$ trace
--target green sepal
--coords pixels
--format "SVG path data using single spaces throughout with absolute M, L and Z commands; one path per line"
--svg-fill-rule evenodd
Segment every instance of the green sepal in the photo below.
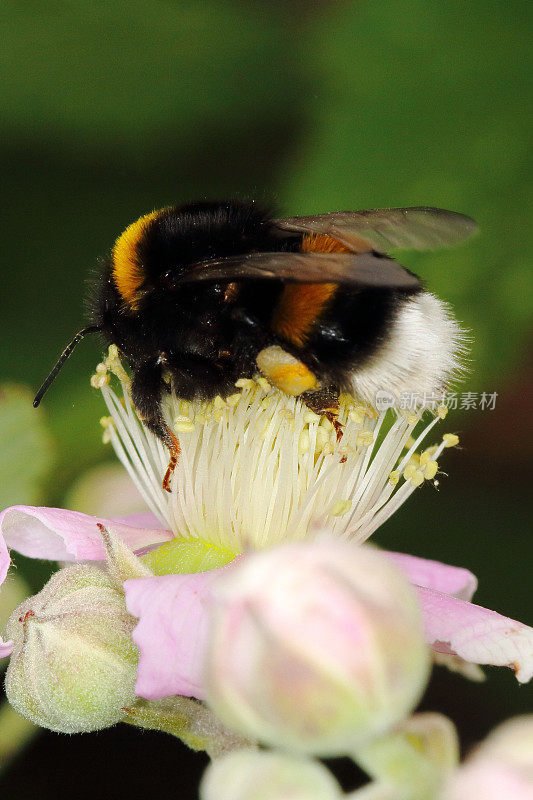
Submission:
M 195 699 L 181 696 L 174 696 L 158 700 L 140 700 L 134 705 L 123 709 L 125 715 L 123 721 L 136 727 L 164 732 L 177 737 L 193 750 L 204 750 L 214 759 L 229 751 L 246 747 L 253 747 L 254 743 L 226 729 L 211 710 Z

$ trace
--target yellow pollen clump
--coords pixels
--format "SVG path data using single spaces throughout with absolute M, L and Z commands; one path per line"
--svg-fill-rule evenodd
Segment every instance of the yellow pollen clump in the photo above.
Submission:
M 322 428 L 318 426 L 316 437 L 316 441 L 315 452 L 318 453 L 323 452 L 324 448 L 327 443 L 329 447 L 329 436 L 327 432 Z
M 430 480 L 434 478 L 437 473 L 438 469 L 438 462 L 434 460 L 430 460 L 424 467 L 423 473 L 425 479 Z
M 400 474 L 398 470 L 393 470 L 390 474 L 388 480 L 391 485 L 394 486 L 398 484 L 400 476 Z
M 255 385 L 254 379 L 250 379 L 242 378 L 236 381 L 234 385 L 238 388 L 243 389 L 253 389 Z
M 411 425 L 415 425 L 418 423 L 419 419 L 418 415 L 413 414 L 409 414 L 407 418 L 408 423 Z
M 362 431 L 357 435 L 356 442 L 356 446 L 361 447 L 366 447 L 370 446 L 373 442 L 373 436 L 372 432 L 368 431 Z
M 425 478 L 424 477 L 424 473 L 419 469 L 415 470 L 410 479 L 411 484 L 416 487 L 420 486 L 424 482 Z
M 213 408 L 214 412 L 220 411 L 223 409 L 228 408 L 228 405 L 224 399 L 219 395 L 217 395 L 214 400 L 213 403 Z
M 459 442 L 459 437 L 455 434 L 450 433 L 446 433 L 442 437 L 445 447 L 451 447 L 456 446 Z
M 271 387 L 270 383 L 263 377 L 258 377 L 257 382 L 258 386 L 266 392 L 270 391 Z
M 195 423 L 190 420 L 184 419 L 179 419 L 174 422 L 174 429 L 178 432 L 183 433 L 188 432 L 192 432 L 195 428 Z
M 295 417 L 294 413 L 289 409 L 283 409 L 283 410 L 279 412 L 281 417 L 289 421 L 294 421 Z
M 102 374 L 96 373 L 91 376 L 90 383 L 91 386 L 96 389 L 100 389 L 109 384 L 110 380 L 108 373 Z
M 438 406 L 437 411 L 438 416 L 442 419 L 443 419 L 447 416 L 449 409 L 448 407 L 442 404 Z
M 354 423 L 358 424 L 362 424 L 364 420 L 364 414 L 362 414 L 358 411 L 352 409 L 349 413 L 349 417 Z
M 346 514 L 350 510 L 351 506 L 351 501 L 347 500 L 341 500 L 336 504 L 331 512 L 332 516 L 340 517 Z
M 303 455 L 310 449 L 310 438 L 309 434 L 307 430 L 304 430 L 300 433 L 298 447 L 298 452 Z
M 352 396 L 349 394 L 343 392 L 339 394 L 339 403 L 346 406 L 348 408 L 352 408 L 355 406 L 355 402 Z
M 108 370 L 111 370 L 122 383 L 129 383 L 130 379 L 120 360 L 118 348 L 114 343 L 108 347 L 108 355 L 104 362 Z
M 413 453 L 411 457 L 407 463 L 407 466 L 409 466 L 415 467 L 417 470 L 420 465 L 420 457 L 417 453 Z
M 241 393 L 234 393 L 226 398 L 226 403 L 231 407 L 235 407 L 239 402 L 241 398 Z
M 420 471 L 415 463 L 408 463 L 404 469 L 403 476 L 405 480 L 410 480 L 417 471 Z
M 99 419 L 100 424 L 104 429 L 102 436 L 102 440 L 103 444 L 108 444 L 111 440 L 111 436 L 110 429 L 114 424 L 112 416 L 104 416 Z

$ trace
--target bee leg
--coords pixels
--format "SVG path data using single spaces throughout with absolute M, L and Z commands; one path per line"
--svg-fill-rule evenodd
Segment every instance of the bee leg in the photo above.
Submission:
M 338 421 L 339 407 L 339 390 L 334 386 L 329 386 L 313 391 L 308 391 L 302 394 L 301 398 L 310 409 L 316 413 L 326 417 L 332 424 L 336 432 L 337 442 L 340 441 L 343 435 L 343 425 Z
M 161 394 L 163 386 L 162 375 L 162 367 L 160 361 L 151 360 L 146 362 L 135 370 L 131 388 L 132 392 L 132 401 L 142 421 L 151 432 L 160 439 L 169 450 L 170 456 L 169 463 L 162 483 L 163 487 L 167 492 L 171 492 L 170 481 L 177 464 L 181 450 L 178 438 L 169 427 L 164 419 L 161 408 Z
M 157 436 L 169 450 L 170 458 L 162 483 L 163 489 L 171 494 L 172 490 L 170 484 L 171 478 L 178 463 L 181 450 L 179 439 L 162 418 L 143 418 L 143 422 L 149 430 Z
M 166 426 L 166 430 L 170 441 L 165 441 L 170 452 L 170 457 L 166 472 L 162 483 L 163 489 L 171 494 L 170 481 L 178 462 L 181 451 L 180 443 L 178 439 L 168 426 Z

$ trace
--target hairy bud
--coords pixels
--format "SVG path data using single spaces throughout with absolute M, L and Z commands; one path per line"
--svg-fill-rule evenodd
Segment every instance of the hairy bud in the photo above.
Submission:
M 229 754 L 211 764 L 204 775 L 200 788 L 200 800 L 288 800 L 340 800 L 343 796 L 338 785 L 333 777 L 324 766 L 319 763 L 308 759 L 296 758 L 286 754 L 251 750 L 241 750 Z
M 388 559 L 373 549 L 332 540 L 286 545 L 249 556 L 224 577 L 217 586 L 212 623 L 210 650 L 205 666 L 208 703 L 226 724 L 250 738 L 301 752 L 322 755 L 346 754 L 398 723 L 412 709 L 424 688 L 428 673 L 429 654 L 423 641 L 421 617 L 413 589 Z
M 94 567 L 79 565 L 58 571 L 37 595 L 28 599 L 13 612 L 8 622 L 7 633 L 15 644 L 6 676 L 6 693 L 11 704 L 18 712 L 38 725 L 60 732 L 71 733 L 101 729 L 114 724 L 124 716 L 123 707 L 136 701 L 134 691 L 138 653 L 130 635 L 136 620 L 127 613 L 123 594 L 104 572 Z

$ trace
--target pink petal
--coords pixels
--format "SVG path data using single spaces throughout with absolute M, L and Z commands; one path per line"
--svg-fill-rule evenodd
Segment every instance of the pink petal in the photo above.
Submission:
M 207 608 L 212 599 L 211 585 L 227 567 L 189 575 L 171 575 L 149 578 L 129 579 L 124 584 L 128 611 L 140 620 L 133 632 L 133 638 L 140 651 L 136 694 L 147 699 L 159 699 L 176 694 L 204 699 L 202 669 L 207 637 Z
M 10 557 L 5 543 L 0 532 L 0 585 L 4 582 L 9 568 L 10 562 Z
M 6 545 L 25 555 L 31 557 L 62 561 L 105 560 L 105 553 L 97 523 L 101 523 L 112 530 L 133 550 L 137 550 L 172 539 L 172 533 L 158 528 L 139 527 L 110 519 L 94 517 L 78 512 L 55 508 L 22 506 L 10 507 L 0 514 L 0 541 L 3 534 Z M 2 564 L 2 555 L 0 551 L 0 567 Z
M 477 588 L 477 579 L 469 570 L 444 564 L 440 562 L 400 553 L 388 552 L 385 554 L 392 558 L 413 584 L 440 592 L 464 600 L 470 600 Z
M 533 677 L 533 628 L 484 608 L 427 588 L 417 587 L 424 616 L 426 638 L 436 651 L 456 654 L 465 660 L 472 663 L 512 667 L 515 671 L 518 682 L 526 683 Z
M 9 640 L 10 641 L 4 641 L 0 636 L 0 658 L 6 657 L 10 655 L 13 649 L 13 641 Z
M 161 524 L 158 518 L 151 512 L 146 511 L 144 512 L 139 512 L 125 516 L 115 516 L 108 518 L 114 522 L 119 522 L 137 528 L 160 529 Z

